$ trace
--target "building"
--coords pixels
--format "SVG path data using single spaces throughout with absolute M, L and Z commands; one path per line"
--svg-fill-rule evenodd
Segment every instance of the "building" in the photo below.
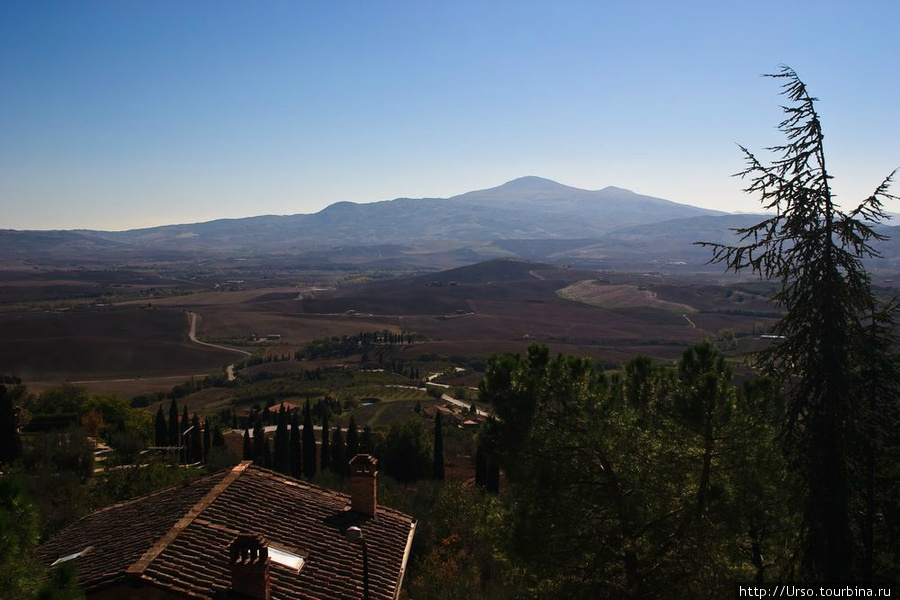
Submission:
M 369 598 L 383 600 L 398 598 L 416 526 L 412 517 L 377 505 L 377 475 L 375 458 L 360 454 L 351 461 L 350 495 L 338 493 L 246 463 L 182 486 L 167 489 L 94 512 L 65 529 L 38 549 L 38 556 L 51 567 L 72 561 L 88 600 L 226 600 L 361 599 L 367 590 Z

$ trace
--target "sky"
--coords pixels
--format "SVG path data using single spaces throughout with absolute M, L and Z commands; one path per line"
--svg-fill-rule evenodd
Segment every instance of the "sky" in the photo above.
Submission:
M 781 143 L 779 81 L 761 77 L 785 64 L 795 69 L 816 97 L 825 132 L 827 160 L 839 199 L 848 204 L 866 197 L 900 162 L 900 37 L 898 0 L 706 2 L 571 0 L 338 1 L 2 0 L 0 14 L 0 229 L 120 229 L 270 214 L 312 213 L 338 201 L 367 202 L 404 197 L 448 197 L 533 174 L 586 190 L 615 186 L 683 203 L 733 212 L 759 211 L 759 200 L 742 192 L 740 143 L 766 159 L 765 147 Z

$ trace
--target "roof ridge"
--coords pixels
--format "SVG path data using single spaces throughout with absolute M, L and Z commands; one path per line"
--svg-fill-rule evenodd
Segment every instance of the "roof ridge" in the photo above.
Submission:
M 336 490 L 298 478 L 254 464 L 252 464 L 252 472 L 257 475 L 271 479 L 276 479 L 295 486 L 314 490 L 324 494 L 346 498 L 349 504 L 351 500 L 351 493 Z M 405 513 L 398 509 L 378 503 L 378 513 L 387 512 L 393 513 L 395 517 L 405 518 L 415 523 L 415 518 L 411 515 Z
M 177 521 L 167 533 L 163 536 L 134 563 L 125 570 L 126 575 L 141 576 L 148 567 L 178 536 L 185 529 L 199 516 L 201 512 L 210 506 L 222 492 L 242 474 L 252 462 L 244 461 L 232 469 L 228 474 L 194 505 Z

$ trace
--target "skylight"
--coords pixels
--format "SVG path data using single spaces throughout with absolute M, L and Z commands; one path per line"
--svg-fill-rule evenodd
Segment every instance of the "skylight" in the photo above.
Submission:
M 62 556 L 52 563 L 51 562 L 51 566 L 55 566 L 59 564 L 73 560 L 85 554 L 92 549 L 92 546 L 88 546 L 80 551 L 72 554 Z
M 305 562 L 304 558 L 294 553 L 283 550 L 270 545 L 268 548 L 268 554 L 271 560 L 271 561 L 292 569 L 298 571 L 304 566 Z

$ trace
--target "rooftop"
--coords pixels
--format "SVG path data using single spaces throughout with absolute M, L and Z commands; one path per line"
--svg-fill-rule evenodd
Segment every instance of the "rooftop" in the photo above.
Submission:
M 398 596 L 416 523 L 410 516 L 381 506 L 373 518 L 350 510 L 350 496 L 300 481 L 244 462 L 231 470 L 223 471 L 196 481 L 99 510 L 74 523 L 38 549 L 38 556 L 48 565 L 65 558 L 75 563 L 79 580 L 89 597 L 126 584 L 133 592 L 145 585 L 187 598 L 218 600 L 232 597 L 229 548 L 239 535 L 254 534 L 266 538 L 276 557 L 270 562 L 271 600 L 362 597 L 363 560 L 361 547 L 344 537 L 348 527 L 360 527 L 368 544 L 370 598 L 389 599 Z M 293 564 L 281 554 L 303 558 Z

